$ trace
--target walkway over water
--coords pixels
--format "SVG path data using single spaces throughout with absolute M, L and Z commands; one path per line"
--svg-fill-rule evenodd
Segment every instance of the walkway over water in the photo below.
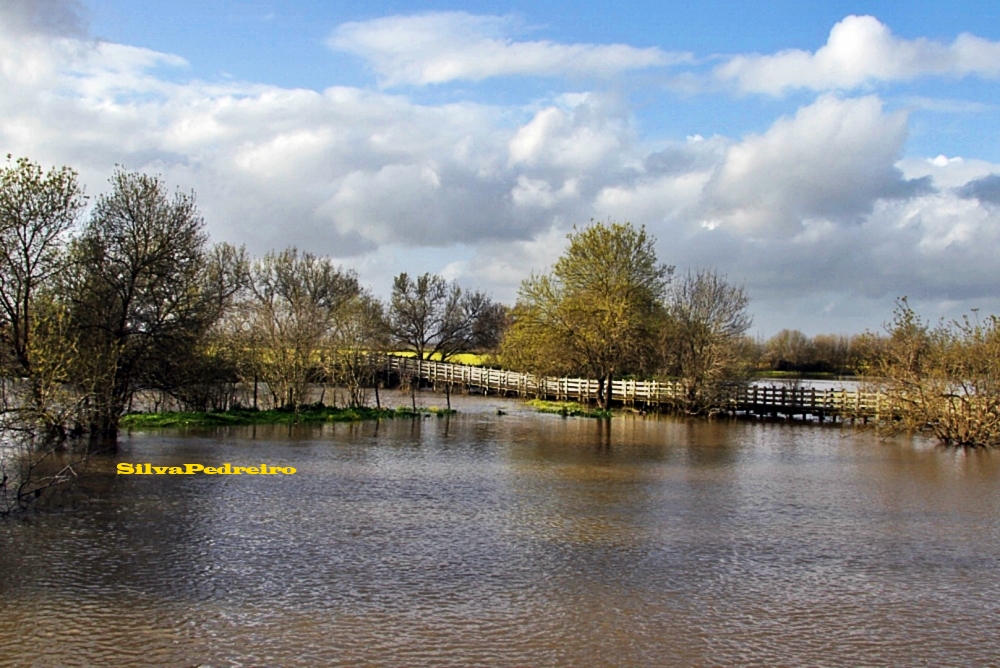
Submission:
M 485 394 L 589 403 L 598 401 L 599 381 L 590 379 L 538 377 L 530 374 L 457 364 L 420 360 L 410 357 L 388 356 L 388 370 L 402 378 L 420 378 L 438 387 L 442 385 Z M 886 399 L 881 393 L 855 390 L 783 386 L 741 386 L 734 387 L 725 408 L 734 414 L 815 417 L 819 419 L 832 418 L 850 419 L 875 417 L 888 408 Z M 656 410 L 666 410 L 682 405 L 684 389 L 680 382 L 616 380 L 611 383 L 612 401 L 621 405 Z

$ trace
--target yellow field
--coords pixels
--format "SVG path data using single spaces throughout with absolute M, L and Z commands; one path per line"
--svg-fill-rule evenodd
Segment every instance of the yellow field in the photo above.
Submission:
M 489 356 L 470 353 L 461 353 L 451 357 L 448 362 L 459 364 L 474 366 L 482 366 L 489 362 Z M 403 357 L 414 357 L 415 353 L 411 351 L 401 351 L 399 352 L 390 352 L 391 355 Z M 440 361 L 440 355 L 437 355 L 432 358 L 435 361 Z

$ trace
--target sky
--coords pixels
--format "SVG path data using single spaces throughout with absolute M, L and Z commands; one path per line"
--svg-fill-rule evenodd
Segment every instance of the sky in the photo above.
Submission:
M 810 334 L 876 331 L 890 318 L 895 299 L 904 296 L 931 321 L 970 312 L 1000 314 L 1000 3 L 992 2 L 595 2 L 392 2 L 252 1 L 0 0 L 0 152 L 76 169 L 91 198 L 104 193 L 115 166 L 160 175 L 170 187 L 195 192 L 211 238 L 243 245 L 255 255 L 290 246 L 336 259 L 384 298 L 395 274 L 434 272 L 513 304 L 522 278 L 547 270 L 565 249 L 567 233 L 592 221 L 629 221 L 654 235 L 659 257 L 678 271 L 713 268 L 748 291 L 759 337 L 792 327 Z

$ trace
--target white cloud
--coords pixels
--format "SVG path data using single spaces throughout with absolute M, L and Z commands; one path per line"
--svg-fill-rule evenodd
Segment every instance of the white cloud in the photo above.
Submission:
M 952 114 L 979 114 L 997 111 L 999 106 L 981 102 L 957 99 L 939 98 L 920 96 L 908 96 L 902 99 L 903 103 L 912 108 L 930 112 Z
M 561 201 L 579 196 L 579 183 L 577 179 L 569 179 L 564 182 L 561 188 L 554 190 L 547 180 L 533 179 L 521 174 L 517 179 L 517 183 L 511 191 L 511 197 L 515 205 L 522 207 L 537 207 L 549 210 Z
M 723 80 L 734 80 L 741 91 L 779 95 L 788 89 L 801 88 L 816 90 L 850 90 L 874 81 L 897 81 L 932 75 L 961 77 L 971 75 L 993 78 L 1000 76 L 1000 42 L 994 42 L 966 33 L 960 34 L 950 45 L 925 39 L 906 40 L 894 36 L 888 27 L 874 17 L 851 15 L 833 26 L 826 44 L 814 53 L 796 49 L 782 51 L 772 55 L 738 55 L 717 68 L 714 75 Z
M 622 44 L 562 44 L 549 41 L 515 41 L 509 35 L 518 28 L 517 22 L 508 16 L 473 15 L 463 12 L 436 12 L 406 16 L 393 16 L 362 22 L 344 23 L 335 30 L 327 42 L 331 48 L 356 54 L 366 59 L 378 75 L 381 85 L 387 87 L 402 84 L 437 84 L 458 80 L 480 81 L 489 77 L 520 75 L 594 77 L 606 78 L 626 71 L 673 64 L 688 59 L 688 55 L 667 53 L 657 48 L 637 48 Z
M 729 147 L 722 162 L 706 187 L 703 217 L 750 236 L 762 236 L 794 234 L 800 231 L 804 222 L 815 219 L 857 221 L 871 210 L 877 199 L 905 194 L 908 185 L 895 163 L 901 156 L 907 129 L 906 115 L 900 112 L 885 114 L 878 98 L 841 99 L 825 95 L 811 105 L 799 109 L 794 117 L 778 119 L 763 135 L 749 137 Z
M 1000 268 L 992 257 L 1000 253 L 1000 208 L 988 203 L 1000 186 L 1000 168 L 987 162 L 958 158 L 899 159 L 906 136 L 906 114 L 885 112 L 878 98 L 843 99 L 825 95 L 790 118 L 779 118 L 766 132 L 734 142 L 719 138 L 670 146 L 649 155 L 646 172 L 631 180 L 608 184 L 596 195 L 593 206 L 599 218 L 627 219 L 646 224 L 659 239 L 660 259 L 681 266 L 714 266 L 745 282 L 757 302 L 777 313 L 794 301 L 801 313 L 810 310 L 808 294 L 818 302 L 839 304 L 828 316 L 816 311 L 811 322 L 777 321 L 783 326 L 815 328 L 815 323 L 835 318 L 856 331 L 861 321 L 872 327 L 888 315 L 894 298 L 906 294 L 930 308 L 947 300 L 952 313 L 975 306 L 1000 308 Z
M 648 142 L 638 134 L 624 98 L 582 91 L 515 108 L 465 102 L 418 104 L 406 96 L 348 87 L 315 91 L 245 83 L 179 82 L 162 76 L 161 69 L 186 67 L 179 57 L 59 32 L 13 30 L 0 11 L 0 146 L 46 164 L 69 164 L 80 170 L 91 195 L 103 192 L 114 164 L 162 174 L 169 184 L 195 189 L 213 238 L 248 244 L 253 254 L 293 244 L 356 266 L 365 281 L 384 288 L 398 271 L 439 271 L 512 300 L 522 277 L 548 267 L 564 249 L 566 231 L 593 218 L 633 221 L 658 237 L 661 260 L 680 266 L 714 266 L 747 285 L 758 304 L 758 323 L 784 304 L 837 304 L 830 317 L 843 318 L 853 304 L 868 304 L 878 323 L 897 294 L 967 308 L 1000 293 L 1000 165 L 962 155 L 903 157 L 908 121 L 905 112 L 887 112 L 877 97 L 844 98 L 825 94 L 760 134 L 733 138 L 693 135 L 689 140 Z
M 550 106 L 537 112 L 530 122 L 519 128 L 508 142 L 510 165 L 522 165 L 528 167 L 548 165 L 570 169 L 589 171 L 608 161 L 618 161 L 621 155 L 632 143 L 631 131 L 625 120 L 602 108 L 599 100 L 589 98 L 571 111 Z
M 712 171 L 687 171 L 679 173 L 647 178 L 633 184 L 616 184 L 603 187 L 593 203 L 598 218 L 603 219 L 611 218 L 641 222 L 659 227 L 688 219 L 702 200 L 704 188 L 712 175 Z

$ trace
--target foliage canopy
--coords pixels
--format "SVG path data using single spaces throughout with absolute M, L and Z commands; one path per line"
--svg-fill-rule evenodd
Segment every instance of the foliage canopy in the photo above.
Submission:
M 513 324 L 502 348 L 505 363 L 541 374 L 572 373 L 587 374 L 600 379 L 600 397 L 606 408 L 611 404 L 610 383 L 615 376 L 639 371 L 651 362 L 655 345 L 655 333 L 662 316 L 662 303 L 674 268 L 659 263 L 654 248 L 655 240 L 642 228 L 627 223 L 593 223 L 568 235 L 569 245 L 548 275 L 534 275 L 522 282 L 517 303 L 513 312 Z

